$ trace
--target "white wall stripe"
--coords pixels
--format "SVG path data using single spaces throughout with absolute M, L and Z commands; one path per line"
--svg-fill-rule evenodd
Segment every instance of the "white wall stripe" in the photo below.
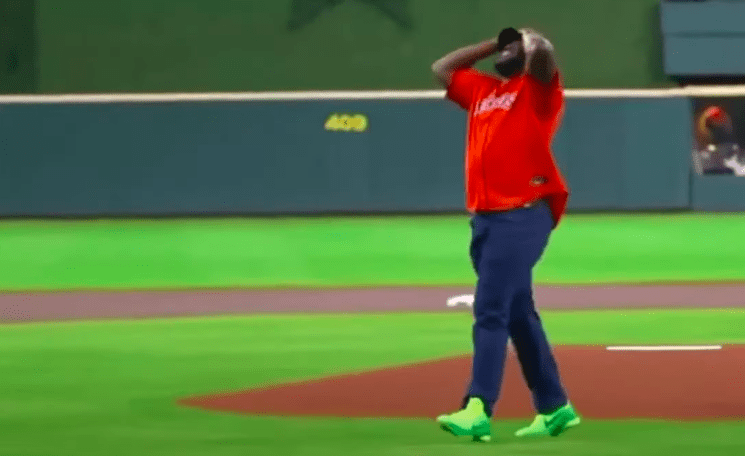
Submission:
M 719 350 L 723 349 L 721 345 L 665 345 L 661 346 L 609 346 L 605 348 L 610 351 L 696 351 Z
M 296 101 L 339 100 L 395 100 L 418 99 L 443 99 L 445 94 L 445 90 L 423 90 L 401 91 L 313 91 L 279 92 L 203 93 L 131 93 L 39 95 L 0 95 L 0 104 L 45 104 L 80 103 L 131 103 L 204 101 L 210 102 L 253 101 Z M 745 96 L 745 85 L 731 86 L 692 87 L 663 89 L 567 89 L 564 94 L 569 98 L 662 98 L 700 96 Z

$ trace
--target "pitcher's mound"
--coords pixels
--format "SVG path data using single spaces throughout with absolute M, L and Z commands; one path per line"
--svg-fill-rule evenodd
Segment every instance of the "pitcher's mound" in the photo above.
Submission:
M 726 346 L 716 351 L 672 351 L 664 352 L 608 351 L 603 347 L 585 347 L 559 346 L 554 349 L 572 403 L 584 417 L 595 418 L 733 419 L 745 417 L 745 346 Z M 283 416 L 398 417 L 432 417 L 458 409 L 470 374 L 470 357 L 459 357 L 391 368 L 266 387 L 237 392 L 180 399 L 181 404 L 215 410 Z M 527 418 L 533 415 L 530 394 L 522 379 L 516 357 L 510 353 L 507 362 L 505 380 L 495 416 L 506 418 Z

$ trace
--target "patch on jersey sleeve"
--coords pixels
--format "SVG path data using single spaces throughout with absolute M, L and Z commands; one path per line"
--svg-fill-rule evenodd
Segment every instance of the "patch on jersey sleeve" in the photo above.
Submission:
M 531 179 L 530 184 L 532 186 L 538 186 L 543 185 L 547 183 L 547 178 L 543 176 L 536 176 Z

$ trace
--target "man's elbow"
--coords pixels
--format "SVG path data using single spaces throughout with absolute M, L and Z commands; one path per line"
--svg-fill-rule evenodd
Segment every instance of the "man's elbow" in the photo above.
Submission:
M 442 64 L 439 60 L 434 62 L 431 66 L 431 70 L 434 76 L 439 80 L 444 73 L 444 69 Z
M 431 70 L 436 79 L 440 84 L 446 88 L 449 84 L 452 76 L 451 72 L 438 60 L 431 65 Z
M 530 61 L 529 73 L 541 82 L 548 85 L 553 79 L 557 71 L 557 67 L 552 53 L 550 50 L 538 48 Z

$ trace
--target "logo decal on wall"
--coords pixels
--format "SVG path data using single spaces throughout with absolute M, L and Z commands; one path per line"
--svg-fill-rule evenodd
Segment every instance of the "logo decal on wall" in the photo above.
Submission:
M 288 30 L 296 30 L 304 27 L 313 22 L 320 15 L 325 11 L 330 10 L 346 1 L 347 0 L 292 0 L 291 6 L 290 17 L 287 23 Z M 409 0 L 357 0 L 360 2 L 376 8 L 385 16 L 391 20 L 404 30 L 410 30 L 413 26 L 413 19 L 409 9 Z
M 324 128 L 329 131 L 365 132 L 368 129 L 369 123 L 367 116 L 360 114 L 344 114 L 332 113 L 325 122 Z

